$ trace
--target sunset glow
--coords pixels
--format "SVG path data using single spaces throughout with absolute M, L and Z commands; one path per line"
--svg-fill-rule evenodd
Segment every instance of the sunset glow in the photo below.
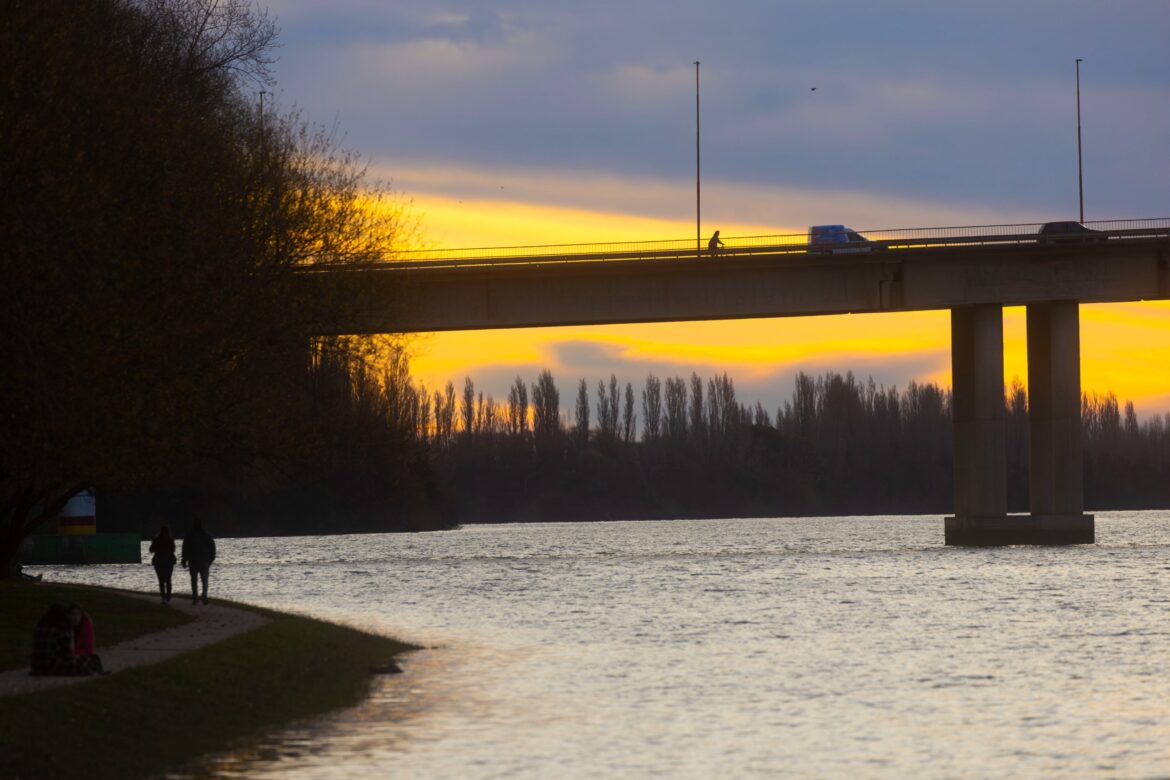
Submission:
M 608 242 L 631 242 L 689 237 L 694 235 L 694 224 L 684 225 L 676 221 L 632 214 L 610 213 L 558 206 L 505 200 L 463 199 L 440 195 L 415 196 L 428 245 L 438 248 L 491 247 Z M 799 232 L 804 229 L 744 223 L 720 225 L 725 235 L 764 235 Z

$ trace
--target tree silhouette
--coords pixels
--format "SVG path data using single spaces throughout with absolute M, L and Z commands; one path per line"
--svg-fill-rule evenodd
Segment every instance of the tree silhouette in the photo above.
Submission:
M 561 433 L 559 392 L 556 387 L 554 377 L 546 368 L 540 374 L 537 381 L 532 387 L 532 397 L 534 417 L 533 424 L 533 431 L 538 443 L 544 447 L 546 451 L 557 443 Z
M 517 376 L 509 392 L 508 405 L 508 431 L 514 435 L 526 435 L 528 431 L 528 391 L 527 386 L 521 377 Z
M 662 413 L 661 381 L 651 373 L 647 375 L 642 394 L 643 424 L 643 433 L 645 441 L 654 441 L 659 438 Z
M 462 399 L 460 409 L 460 417 L 464 434 L 469 435 L 475 431 L 476 409 L 476 404 L 474 384 L 470 377 L 466 377 L 462 394 Z
M 665 436 L 673 442 L 679 443 L 685 440 L 687 435 L 687 393 L 685 381 L 677 377 L 665 379 L 664 392 L 665 414 Z
M 627 382 L 624 394 L 624 405 L 621 428 L 622 432 L 622 440 L 627 444 L 634 442 L 637 434 L 637 421 L 635 409 L 635 397 L 633 388 L 631 383 Z
M 590 410 L 587 383 L 583 377 L 579 383 L 575 411 L 575 438 L 579 446 L 583 446 L 588 442 L 590 426 Z
M 11 573 L 17 545 L 81 487 L 123 488 L 195 469 L 281 468 L 331 437 L 313 424 L 310 368 L 331 356 L 367 355 L 370 346 L 358 340 L 308 338 L 340 302 L 332 295 L 306 295 L 297 272 L 312 261 L 349 262 L 377 258 L 402 241 L 404 224 L 379 189 L 367 186 L 358 158 L 336 149 L 329 134 L 306 126 L 294 115 L 258 115 L 251 96 L 256 83 L 265 84 L 275 28 L 252 4 L 179 1 L 134 3 L 115 0 L 57 3 L 12 0 L 0 5 L 0 143 L 0 334 L 0 409 L 0 577 Z

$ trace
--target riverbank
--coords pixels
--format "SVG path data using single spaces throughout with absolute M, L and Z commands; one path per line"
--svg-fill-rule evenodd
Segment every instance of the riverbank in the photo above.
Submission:
M 394 671 L 393 657 L 414 647 L 403 643 L 316 620 L 239 605 L 234 607 L 268 621 L 218 642 L 154 663 L 121 670 L 76 684 L 0 697 L 0 778 L 52 778 L 61 777 L 126 778 L 154 776 L 189 765 L 208 754 L 222 752 L 278 726 L 358 703 L 368 690 L 374 671 Z M 92 613 L 98 631 L 99 655 L 116 641 L 154 636 L 161 630 L 172 631 L 189 617 L 178 610 L 143 600 L 139 595 L 96 588 L 24 583 L 1 583 L 0 590 L 4 628 L 0 635 L 0 671 L 26 664 L 32 624 L 16 626 L 52 601 L 75 601 Z

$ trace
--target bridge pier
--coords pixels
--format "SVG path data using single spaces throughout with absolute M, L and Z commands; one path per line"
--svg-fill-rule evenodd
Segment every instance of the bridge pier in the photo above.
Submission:
M 1034 524 L 1043 531 L 1044 543 L 1069 544 L 1094 542 L 1094 517 L 1083 513 L 1083 462 L 1081 436 L 1079 305 L 1074 301 L 1029 304 L 1027 312 L 1028 386 L 1030 444 L 1029 507 Z
M 1003 374 L 1002 306 L 989 304 L 952 308 L 952 352 L 954 447 L 955 515 L 945 519 L 945 544 L 954 545 L 1063 544 L 1094 542 L 1093 516 L 1084 514 L 1080 433 L 1079 315 L 1076 301 L 1029 305 L 1027 313 L 1028 337 L 1030 456 L 1030 514 L 1008 515 L 1006 509 L 1006 473 Z
M 952 408 L 954 439 L 954 516 L 945 519 L 945 540 L 947 544 L 979 544 L 983 538 L 1003 527 L 1007 521 L 1006 504 L 1006 449 L 1003 370 L 1002 306 L 991 304 L 955 308 L 951 310 L 952 359 Z

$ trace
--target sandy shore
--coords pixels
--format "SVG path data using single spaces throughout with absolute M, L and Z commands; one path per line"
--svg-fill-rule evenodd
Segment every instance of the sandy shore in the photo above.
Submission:
M 150 634 L 99 650 L 104 668 L 111 673 L 160 662 L 181 654 L 213 644 L 242 633 L 253 630 L 269 622 L 268 618 L 251 611 L 213 604 L 195 605 L 177 595 L 170 606 L 193 617 L 193 621 L 185 625 Z M 98 677 L 32 677 L 26 668 L 0 672 L 0 696 L 8 696 L 67 685 L 83 683 Z M 158 597 L 142 594 L 141 598 L 154 600 Z M 100 639 L 101 625 L 96 627 Z

